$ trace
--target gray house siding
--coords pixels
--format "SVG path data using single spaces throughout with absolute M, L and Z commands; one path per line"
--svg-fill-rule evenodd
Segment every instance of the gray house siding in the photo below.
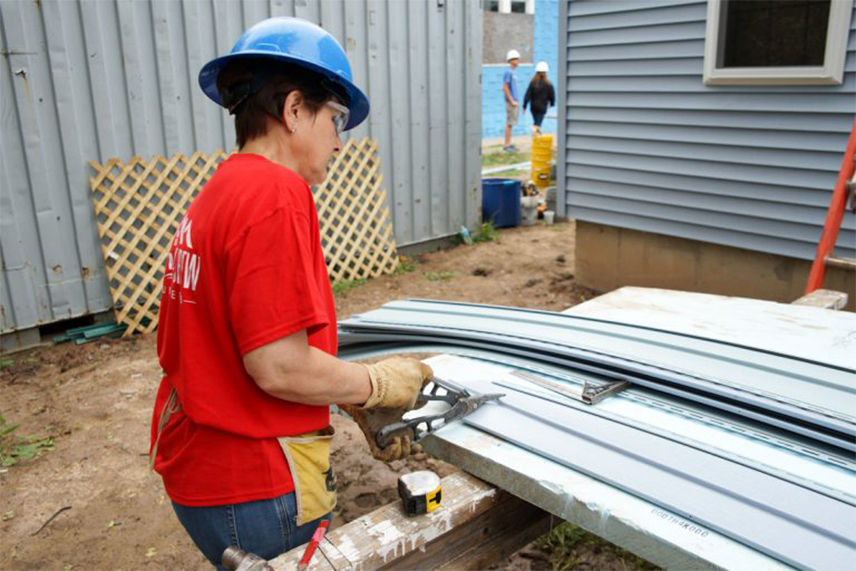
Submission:
M 813 259 L 856 109 L 856 17 L 851 20 L 843 85 L 827 86 L 707 86 L 702 82 L 707 4 L 704 0 L 608 1 L 567 0 L 562 6 L 559 54 L 566 72 L 560 90 L 560 114 L 559 191 L 568 217 L 601 224 L 719 244 L 802 259 Z M 847 216 L 842 227 L 837 254 L 853 256 L 856 237 L 853 216 Z
M 356 81 L 372 99 L 372 114 L 352 135 L 377 138 L 397 242 L 403 245 L 457 233 L 461 226 L 477 224 L 480 177 L 480 128 L 481 11 L 477 2 L 370 0 L 117 1 L 113 0 L 0 0 L 0 243 L 0 332 L 4 333 L 111 308 L 89 195 L 89 160 L 125 159 L 234 148 L 232 119 L 203 96 L 195 77 L 205 61 L 229 51 L 244 29 L 269 16 L 298 16 L 322 25 L 340 41 L 351 60 Z

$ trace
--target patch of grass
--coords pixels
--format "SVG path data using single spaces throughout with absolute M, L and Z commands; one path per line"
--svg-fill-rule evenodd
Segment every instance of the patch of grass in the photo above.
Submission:
M 551 554 L 550 559 L 554 571 L 567 571 L 583 564 L 597 568 L 597 561 L 584 561 L 593 554 L 607 553 L 619 559 L 623 568 L 644 571 L 652 571 L 660 568 L 651 563 L 592 534 L 580 527 L 565 521 L 556 527 L 548 534 L 536 540 L 536 547 Z
M 5 467 L 12 466 L 20 462 L 36 458 L 43 452 L 53 448 L 54 442 L 51 437 L 41 437 L 26 435 L 19 435 L 13 434 L 18 427 L 18 424 L 8 424 L 4 416 L 0 415 L 0 466 Z
M 517 152 L 511 152 L 511 153 L 500 150 L 499 152 L 486 153 L 482 155 L 482 168 L 512 164 L 528 161 L 530 157 L 529 153 Z
M 393 275 L 400 275 L 414 271 L 416 268 L 416 263 L 412 259 L 407 256 L 400 256 L 398 265 L 393 272 Z
M 524 183 L 532 178 L 531 176 L 532 174 L 531 169 L 527 168 L 522 169 L 518 169 L 503 171 L 500 173 L 496 173 L 496 177 L 501 175 L 504 178 L 512 178 L 519 179 Z
M 499 241 L 499 231 L 494 225 L 492 221 L 488 221 L 481 224 L 479 231 L 473 237 L 473 242 L 477 243 Z
M 337 295 L 352 289 L 366 283 L 367 280 L 364 278 L 353 280 L 342 280 L 332 283 L 332 290 L 335 295 Z
M 14 364 L 14 360 L 10 358 L 6 358 L 4 359 L 0 359 L 0 370 L 9 367 Z
M 439 272 L 426 272 L 424 275 L 427 280 L 432 281 L 445 281 L 454 278 L 457 274 L 451 271 L 441 271 Z

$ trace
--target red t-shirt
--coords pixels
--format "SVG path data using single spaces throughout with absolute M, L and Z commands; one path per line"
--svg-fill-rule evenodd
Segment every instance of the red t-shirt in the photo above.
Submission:
M 297 174 L 258 155 L 236 154 L 224 161 L 189 208 L 172 243 L 165 273 L 158 325 L 158 354 L 164 374 L 157 394 L 152 429 L 153 444 L 161 411 L 171 389 L 175 387 L 182 409 L 171 418 L 160 436 L 155 465 L 173 502 L 190 506 L 222 505 L 276 497 L 294 489 L 284 455 L 276 438 L 321 429 L 329 425 L 329 407 L 285 402 L 262 391 L 243 368 L 243 354 L 301 330 L 307 330 L 310 345 L 334 355 L 337 347 L 335 308 L 320 240 L 317 215 L 310 188 Z

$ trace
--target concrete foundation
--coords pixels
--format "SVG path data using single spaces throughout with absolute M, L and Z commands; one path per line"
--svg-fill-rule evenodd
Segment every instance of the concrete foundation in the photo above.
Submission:
M 790 303 L 803 295 L 811 262 L 797 259 L 697 241 L 614 227 L 582 221 L 576 221 L 576 280 L 581 285 L 605 292 L 623 286 L 645 286 L 761 299 Z M 848 299 L 845 309 L 854 312 L 856 293 L 856 272 L 828 267 L 824 288 L 848 293 Z

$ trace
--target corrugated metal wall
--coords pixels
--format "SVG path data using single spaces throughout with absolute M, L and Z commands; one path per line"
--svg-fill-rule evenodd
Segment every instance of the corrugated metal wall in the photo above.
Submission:
M 3 57 L 0 72 L 0 191 L 0 231 L 3 274 L 0 289 L 0 331 L 5 332 L 110 308 L 111 304 L 98 245 L 88 188 L 89 160 L 234 148 L 234 133 L 230 118 L 200 93 L 196 78 L 200 66 L 217 55 L 227 53 L 245 28 L 269 16 L 298 16 L 320 24 L 338 38 L 349 55 L 357 83 L 367 91 L 373 104 L 370 119 L 351 134 L 378 139 L 397 241 L 402 245 L 456 233 L 463 224 L 474 225 L 478 222 L 480 173 L 480 116 L 481 12 L 477 1 L 420 0 L 405 2 L 394 0 L 172 0 L 1 0 L 0 5 L 0 47 Z
M 564 140 L 564 156 L 559 157 L 560 201 L 563 190 L 566 215 L 581 220 L 806 259 L 814 256 L 856 108 L 856 18 L 852 19 L 842 86 L 706 86 L 702 81 L 707 3 L 703 0 L 639 0 L 593 1 L 563 0 L 560 21 L 560 67 L 566 68 L 559 112 L 560 140 Z M 840 255 L 853 256 L 856 243 L 853 216 L 847 216 L 838 242 Z

